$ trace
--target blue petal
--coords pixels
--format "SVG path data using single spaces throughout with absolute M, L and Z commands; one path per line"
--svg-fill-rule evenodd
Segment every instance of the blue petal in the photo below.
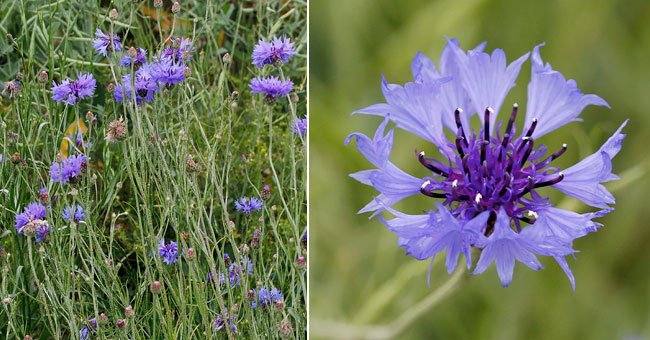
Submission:
M 408 83 L 403 87 L 393 84 L 388 84 L 382 76 L 382 89 L 386 100 L 388 104 L 380 105 L 375 105 L 357 111 L 353 113 L 376 115 L 385 117 L 396 123 L 397 127 L 401 128 L 435 144 L 444 154 L 452 152 L 449 148 L 447 141 L 443 132 L 441 121 L 441 107 L 438 99 L 439 95 L 441 82 L 425 83 Z
M 532 63 L 531 74 L 531 80 L 528 86 L 528 100 L 524 126 L 527 127 L 531 125 L 533 118 L 537 118 L 538 123 L 532 137 L 536 139 L 570 122 L 575 121 L 585 107 L 589 105 L 609 106 L 606 101 L 595 95 L 585 95 L 578 89 L 574 80 L 567 80 L 560 72 L 554 71 L 548 63 L 544 65 L 539 53 L 539 48 L 545 44 L 543 43 L 534 47 L 531 58 Z
M 564 179 L 560 182 L 553 185 L 553 187 L 568 195 L 579 199 L 588 205 L 604 209 L 608 208 L 608 204 L 612 204 L 616 201 L 613 196 L 601 183 L 619 178 L 611 173 L 612 169 L 611 159 L 619 152 L 622 142 L 626 135 L 621 133 L 622 128 L 628 123 L 627 119 L 597 152 L 587 157 L 578 163 L 563 171 Z
M 458 46 L 454 44 L 448 44 L 453 50 L 460 67 L 460 79 L 473 105 L 471 113 L 477 112 L 482 122 L 484 117 L 483 113 L 487 107 L 491 107 L 496 113 L 498 113 L 503 102 L 510 89 L 515 85 L 515 80 L 518 75 L 522 65 L 528 57 L 529 53 L 527 53 L 507 66 L 505 53 L 500 49 L 495 49 L 491 55 L 477 50 L 471 50 L 467 54 Z M 494 129 L 497 114 L 494 114 L 490 116 L 490 129 Z

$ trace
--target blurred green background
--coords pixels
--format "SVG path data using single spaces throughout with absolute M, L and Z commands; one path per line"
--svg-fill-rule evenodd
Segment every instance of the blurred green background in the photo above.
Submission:
M 420 317 L 397 338 L 410 339 L 650 339 L 650 237 L 648 199 L 650 161 L 650 1 L 479 1 L 311 0 L 310 7 L 310 325 L 311 339 L 346 338 L 322 321 L 333 321 L 354 325 L 377 325 L 390 323 L 449 279 L 439 255 L 431 274 L 431 290 L 426 285 L 428 264 L 408 256 L 396 245 L 397 239 L 379 220 L 355 213 L 371 200 L 374 190 L 351 179 L 347 174 L 372 167 L 357 150 L 354 143 L 344 148 L 343 142 L 348 133 L 360 131 L 372 135 L 382 119 L 368 116 L 349 116 L 351 111 L 384 101 L 380 88 L 381 72 L 392 84 L 412 81 L 410 62 L 418 49 L 437 63 L 447 36 L 458 38 L 464 50 L 487 40 L 487 51 L 503 48 L 510 62 L 544 41 L 548 44 L 541 49 L 542 58 L 567 77 L 576 79 L 584 93 L 596 93 L 608 101 L 612 108 L 588 107 L 582 112 L 583 123 L 571 123 L 541 140 L 552 152 L 567 142 L 569 150 L 556 164 L 565 168 L 597 150 L 625 118 L 630 118 L 622 151 L 614 160 L 614 171 L 624 179 L 607 185 L 617 198 L 616 210 L 600 221 L 605 227 L 575 242 L 576 260 L 568 259 L 578 283 L 574 293 L 567 278 L 552 258 L 540 258 L 546 269 L 536 273 L 517 262 L 512 285 L 502 289 L 493 265 L 483 274 L 469 277 L 457 291 Z M 433 147 L 397 128 L 391 160 L 407 172 L 419 177 L 427 175 L 414 156 L 413 149 L 433 151 Z M 530 62 L 525 63 L 498 119 L 507 117 L 506 109 L 516 102 L 525 109 L 527 83 L 530 76 Z M 431 199 L 416 196 L 396 207 L 410 213 L 434 206 Z M 564 207 L 585 213 L 594 209 L 550 191 L 553 200 Z

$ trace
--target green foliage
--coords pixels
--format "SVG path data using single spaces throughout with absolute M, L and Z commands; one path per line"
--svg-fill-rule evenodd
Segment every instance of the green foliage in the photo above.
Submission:
M 208 0 L 183 3 L 179 15 L 172 16 L 169 2 L 157 10 L 151 1 L 27 1 L 3 1 L 0 5 L 0 81 L 11 81 L 21 71 L 20 97 L 0 97 L 0 151 L 4 156 L 0 166 L 0 244 L 6 255 L 0 257 L 0 336 L 7 339 L 76 339 L 82 326 L 104 313 L 109 319 L 90 338 L 141 339 L 280 338 L 282 323 L 291 326 L 290 337 L 306 339 L 306 276 L 295 260 L 307 254 L 300 241 L 306 229 L 306 141 L 288 130 L 295 118 L 306 114 L 306 3 L 301 1 L 242 1 Z M 93 50 L 92 41 L 96 27 L 121 36 L 124 50 L 132 46 L 146 48 L 150 57 L 177 37 L 189 37 L 197 49 L 188 64 L 192 75 L 185 81 L 158 93 L 152 104 L 115 103 L 106 86 L 130 71 L 117 65 L 120 56 L 102 57 Z M 281 70 L 294 81 L 298 102 L 282 97 L 273 105 L 266 105 L 261 95 L 251 95 L 248 84 L 252 77 L 277 73 L 270 65 L 260 70 L 251 65 L 251 54 L 258 39 L 285 34 L 294 41 L 297 53 Z M 66 129 L 79 120 L 88 127 L 82 138 L 93 147 L 65 147 L 65 152 L 84 152 L 88 157 L 88 165 L 78 184 L 52 183 L 48 171 L 67 137 Z M 31 202 L 39 200 L 39 188 L 46 187 L 50 206 L 47 217 L 52 231 L 48 240 L 41 243 L 17 234 L 13 217 Z M 75 77 L 78 72 L 92 73 L 98 81 L 95 96 L 70 107 L 54 102 L 49 92 L 52 82 Z M 276 287 L 284 294 L 284 308 L 250 308 L 249 290 Z M 265 184 L 272 190 L 262 209 L 249 215 L 235 210 L 234 201 L 242 196 L 259 197 Z M 160 239 L 178 241 L 179 262 L 168 266 L 157 256 Z M 241 270 L 239 284 L 231 285 L 224 253 L 240 265 L 247 257 L 253 261 L 253 275 Z M 105 139 L 109 123 L 123 117 L 128 134 L 124 141 L 112 143 Z M 88 217 L 76 224 L 60 218 L 64 206 L 80 204 Z M 238 334 L 225 327 L 216 331 L 212 323 L 226 312 L 237 319 Z M 149 286 L 156 280 L 162 284 L 162 294 L 152 294 Z M 259 248 L 252 245 L 254 229 L 261 232 Z M 6 158 L 16 152 L 24 161 L 14 164 Z M 112 22 L 107 15 L 115 7 L 119 18 Z M 46 82 L 37 81 L 41 70 L 49 73 Z M 187 249 L 195 249 L 196 259 L 187 258 Z M 124 329 L 117 328 L 117 319 L 127 320 Z M 132 306 L 134 317 L 125 315 L 126 306 Z M 224 275 L 225 283 L 216 285 L 217 275 Z M 222 60 L 226 52 L 232 57 L 230 63 Z M 206 281 L 207 273 L 213 273 L 212 283 Z

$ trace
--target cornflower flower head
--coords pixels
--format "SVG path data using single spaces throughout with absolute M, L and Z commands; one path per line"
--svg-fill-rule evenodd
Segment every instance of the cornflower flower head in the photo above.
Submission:
M 276 288 L 272 288 L 270 291 L 266 288 L 261 288 L 257 291 L 253 290 L 257 296 L 251 303 L 251 308 L 255 309 L 258 305 L 263 308 L 269 305 L 275 304 L 278 301 L 282 301 L 283 299 L 282 293 Z
M 62 218 L 65 220 L 70 221 L 77 222 L 84 219 L 85 217 L 84 211 L 82 207 L 79 205 L 75 205 L 77 206 L 66 206 L 62 212 Z
M 172 241 L 171 240 L 169 244 L 165 244 L 165 240 L 163 238 L 159 244 L 158 252 L 160 258 L 161 256 L 163 262 L 169 265 L 178 261 L 178 247 L 176 242 Z
M 307 119 L 308 118 L 305 117 L 301 118 L 296 118 L 289 129 L 297 135 L 304 137 L 307 131 Z
M 154 81 L 162 83 L 169 85 L 173 85 L 181 82 L 185 80 L 184 70 L 186 66 L 181 62 L 176 62 L 169 58 L 161 58 L 160 60 L 152 64 L 149 73 Z
M 101 28 L 97 28 L 95 34 L 97 38 L 93 40 L 93 46 L 98 53 L 104 56 L 107 56 L 108 51 L 120 52 L 121 48 L 120 37 L 115 34 L 111 35 L 110 33 L 106 34 L 102 32 Z
M 135 73 L 135 78 L 133 82 L 135 86 L 135 95 L 137 103 L 142 103 L 142 101 L 148 102 L 152 101 L 155 93 L 160 89 L 157 82 L 152 75 L 152 65 L 145 62 Z M 117 83 L 113 95 L 116 102 L 122 102 L 124 99 L 124 94 L 130 102 L 133 91 L 131 74 L 122 75 L 122 83 Z
M 181 38 L 180 43 L 178 47 L 171 47 L 167 48 L 163 51 L 161 56 L 161 60 L 167 60 L 171 61 L 175 63 L 181 63 L 186 62 L 190 60 L 195 50 L 191 40 L 188 38 Z
M 284 36 L 281 39 L 276 37 L 268 43 L 264 39 L 260 39 L 258 43 L 254 48 L 252 55 L 253 60 L 252 64 L 260 68 L 264 67 L 264 65 L 272 65 L 278 63 L 286 63 L 291 57 L 295 55 L 294 42 L 291 42 L 288 37 Z
M 19 235 L 20 234 L 26 234 L 36 236 L 36 240 L 39 244 L 42 240 L 50 231 L 49 225 L 46 219 L 47 210 L 45 206 L 37 202 L 32 202 L 24 209 L 23 213 L 17 214 L 15 217 L 15 227 Z
M 60 85 L 53 81 L 53 86 L 50 91 L 52 94 L 52 99 L 56 100 L 59 103 L 63 102 L 67 105 L 74 105 L 77 101 L 86 97 L 91 97 L 93 94 L 96 87 L 96 81 L 92 74 L 83 74 L 79 72 L 77 81 L 63 80 Z
M 385 209 L 395 216 L 392 220 L 379 219 L 398 237 L 398 245 L 405 248 L 407 253 L 420 260 L 432 259 L 446 248 L 446 264 L 449 274 L 455 270 L 460 253 L 464 253 L 467 266 L 471 268 L 471 246 L 483 249 L 473 274 L 481 274 L 494 261 L 503 287 L 511 283 L 516 260 L 535 270 L 543 268 L 535 255 L 552 256 L 565 272 L 575 291 L 575 279 L 564 257 L 574 253 L 572 242 L 602 226 L 591 219 L 603 216 L 613 210 L 607 205 L 615 203 L 614 198 L 601 183 L 618 179 L 612 172 L 612 159 L 619 151 L 625 135 L 620 133 L 626 120 L 597 152 L 565 170 L 549 165 L 566 151 L 566 144 L 547 158 L 544 144 L 535 147 L 535 142 L 547 133 L 576 119 L 587 105 L 610 106 L 597 95 L 583 95 L 573 80 L 569 80 L 543 62 L 539 53 L 541 44 L 533 48 L 531 76 L 523 131 L 518 134 L 515 122 L 519 107 L 515 104 L 503 131 L 501 122 L 495 124 L 497 115 L 529 52 L 507 66 L 504 52 L 498 48 L 490 55 L 483 52 L 484 44 L 465 53 L 456 40 L 449 40 L 442 54 L 438 71 L 430 59 L 418 53 L 412 63 L 414 82 L 399 86 L 382 81 L 382 87 L 387 103 L 374 105 L 354 112 L 385 117 L 372 139 L 356 132 L 347 137 L 345 144 L 356 136 L 357 148 L 377 169 L 362 171 L 349 175 L 362 183 L 373 187 L 381 193 L 358 212 L 374 212 L 373 217 Z M 394 122 L 396 126 L 433 143 L 445 160 L 426 158 L 424 151 L 415 153 L 418 160 L 429 172 L 429 176 L 418 178 L 401 170 L 389 160 L 393 142 L 393 130 L 383 134 L 389 120 Z M 583 214 L 556 208 L 537 189 L 549 186 L 601 210 Z M 437 199 L 434 209 L 419 215 L 410 215 L 395 210 L 390 207 L 405 198 L 417 194 Z M 469 133 L 469 119 L 476 112 L 482 123 L 481 131 Z M 446 141 L 443 126 L 456 135 L 454 140 Z
M 68 137 L 71 141 L 74 140 L 74 146 L 80 149 L 84 149 L 92 147 L 92 142 L 84 142 L 83 140 L 83 136 L 81 131 L 80 129 L 75 139 L 72 133 L 68 135 Z
M 272 102 L 278 95 L 283 96 L 288 95 L 291 91 L 293 87 L 293 83 L 289 78 L 283 82 L 279 78 L 274 76 L 268 77 L 257 77 L 252 79 L 249 85 L 252 94 L 261 93 L 265 94 L 267 100 Z
M 241 197 L 240 199 L 235 201 L 235 205 L 237 210 L 243 211 L 244 213 L 249 214 L 254 210 L 260 210 L 263 204 L 262 201 L 255 197 L 251 197 L 249 200 L 247 197 Z
M 218 313 L 217 319 L 213 322 L 212 327 L 213 332 L 216 332 L 221 330 L 226 324 L 230 327 L 231 331 L 231 333 L 236 333 L 238 332 L 235 322 L 236 324 L 236 316 L 229 316 L 227 308 L 226 308 L 224 312 L 219 314 Z
M 120 59 L 119 64 L 124 67 L 128 67 L 132 64 L 136 67 L 143 65 L 147 62 L 147 53 L 146 49 L 138 48 L 137 52 L 135 56 L 136 57 L 125 56 L 124 58 Z
M 51 165 L 49 173 L 53 182 L 58 182 L 63 184 L 67 183 L 71 180 L 73 180 L 84 171 L 87 165 L 87 157 L 82 154 L 78 154 L 72 156 L 64 157 L 60 163 L 55 161 Z
M 90 334 L 94 334 L 95 330 L 97 330 L 97 323 L 95 319 L 90 319 L 89 317 L 88 322 L 89 320 L 88 324 L 84 324 L 80 330 L 80 339 L 82 340 L 86 340 L 89 338 Z

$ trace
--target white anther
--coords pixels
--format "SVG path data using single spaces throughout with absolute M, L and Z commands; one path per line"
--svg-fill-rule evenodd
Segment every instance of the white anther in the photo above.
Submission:
M 518 108 L 518 103 L 514 103 L 513 106 L 513 108 Z
M 422 150 L 419 154 L 421 155 L 419 156 L 425 156 L 425 152 L 423 151 Z
M 452 182 L 452 186 L 453 188 L 457 188 L 458 181 L 457 179 Z
M 424 189 L 431 183 L 430 180 L 428 180 L 422 184 L 421 189 Z
M 535 211 L 529 210 L 527 215 L 530 217 L 532 217 L 536 219 L 538 218 L 538 214 Z
M 479 204 L 481 199 L 482 199 L 482 195 L 479 193 L 478 193 L 475 198 L 476 205 L 477 204 Z
M 455 109 L 460 113 L 464 113 L 463 112 L 462 108 L 459 107 Z
M 563 148 L 567 148 L 567 144 L 563 144 L 562 146 Z
M 491 107 L 487 107 L 487 111 L 491 112 L 489 113 L 494 113 L 494 111 Z

